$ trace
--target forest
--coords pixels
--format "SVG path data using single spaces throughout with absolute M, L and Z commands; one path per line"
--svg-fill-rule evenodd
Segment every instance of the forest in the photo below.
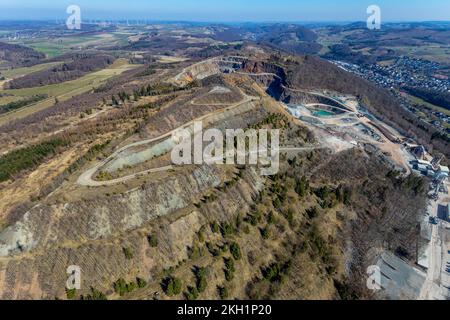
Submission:
M 94 55 L 88 54 L 74 54 L 71 62 L 65 63 L 47 70 L 32 73 L 22 77 L 13 80 L 8 83 L 9 89 L 14 89 L 29 88 L 61 83 L 67 81 L 79 78 L 88 73 L 102 69 L 113 63 L 115 58 L 109 55 L 98 54 Z

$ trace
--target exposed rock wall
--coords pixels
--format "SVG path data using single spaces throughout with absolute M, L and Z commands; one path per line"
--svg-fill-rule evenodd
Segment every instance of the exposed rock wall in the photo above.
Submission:
M 0 267 L 0 299 L 29 299 L 63 297 L 67 278 L 66 270 L 69 265 L 79 265 L 82 271 L 82 288 L 86 293 L 91 286 L 101 290 L 106 293 L 111 293 L 112 283 L 120 277 L 139 276 L 152 280 L 158 270 L 174 266 L 187 257 L 187 248 L 191 246 L 196 233 L 203 224 L 216 219 L 224 221 L 233 219 L 237 211 L 247 208 L 253 203 L 252 199 L 263 186 L 263 180 L 253 168 L 247 169 L 239 183 L 222 194 L 220 204 L 208 205 L 197 209 L 192 204 L 206 192 L 218 186 L 221 182 L 220 173 L 217 168 L 203 166 L 185 174 L 178 175 L 163 182 L 151 183 L 122 195 L 113 196 L 103 199 L 83 201 L 61 205 L 34 207 L 14 226 L 2 232 Z M 157 248 L 151 248 L 147 242 L 145 230 L 156 218 L 182 211 L 178 218 L 158 220 L 158 227 L 153 231 L 158 234 L 159 244 Z M 127 259 L 122 250 L 126 247 L 134 253 L 133 259 Z

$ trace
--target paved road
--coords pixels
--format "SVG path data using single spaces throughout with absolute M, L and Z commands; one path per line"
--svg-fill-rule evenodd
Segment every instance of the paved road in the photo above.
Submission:
M 449 250 L 445 242 L 445 237 L 444 233 L 448 231 L 442 226 L 447 222 L 439 222 L 439 225 L 432 225 L 432 229 L 430 245 L 429 260 L 429 265 L 426 280 L 422 288 L 419 299 L 425 300 L 444 299 L 444 295 L 448 294 L 443 286 L 442 277 L 446 263 L 445 259 L 447 250 Z M 442 202 L 442 196 L 436 201 L 432 201 L 428 209 L 430 217 L 435 217 L 438 221 L 438 207 Z
M 428 269 L 426 279 L 421 291 L 419 298 L 421 300 L 427 300 L 432 299 L 433 294 L 435 285 L 436 275 L 440 271 L 436 272 L 436 268 L 440 269 L 440 263 L 438 263 L 438 257 L 436 248 L 438 245 L 438 226 L 432 225 L 432 229 L 430 245 Z M 433 201 L 429 208 L 430 217 L 437 217 L 437 202 Z

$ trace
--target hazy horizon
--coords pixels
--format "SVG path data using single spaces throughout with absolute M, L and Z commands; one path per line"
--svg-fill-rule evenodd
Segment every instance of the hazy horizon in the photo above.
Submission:
M 112 22 L 110 23 L 119 22 L 126 22 L 127 20 L 131 23 L 135 22 L 144 23 L 182 23 L 205 24 L 227 24 L 231 25 L 252 24 L 265 24 L 263 23 L 272 24 L 281 23 L 304 24 L 337 24 L 342 25 L 356 23 L 367 23 L 363 20 L 350 20 L 346 21 L 342 20 L 300 20 L 296 21 L 292 20 L 255 20 L 251 21 L 243 20 L 238 21 L 202 20 L 161 19 L 129 18 L 123 18 L 112 19 L 92 18 L 84 18 L 82 23 L 93 23 Z M 23 19 L 25 18 L 9 19 L 4 19 L 0 18 L 0 22 L 52 22 L 65 23 L 65 19 L 61 18 Z M 450 23 L 450 19 L 446 20 L 384 20 L 383 22 L 388 24 L 415 23 Z
M 250 22 L 350 22 L 365 21 L 367 17 L 366 8 L 374 3 L 380 7 L 383 21 L 388 22 L 428 22 L 432 21 L 441 22 L 449 21 L 450 2 L 445 0 L 430 0 L 425 3 L 420 0 L 401 0 L 394 2 L 387 0 L 370 1 L 362 0 L 343 0 L 339 1 L 325 0 L 308 1 L 290 0 L 280 0 L 276 2 L 265 0 L 256 1 L 252 0 L 245 1 L 231 0 L 221 2 L 201 0 L 166 0 L 162 2 L 138 0 L 130 0 L 126 2 L 115 0 L 82 0 L 68 1 L 64 0 L 56 2 L 49 0 L 0 0 L 0 21 L 37 21 L 61 19 L 67 18 L 66 8 L 73 4 L 80 6 L 83 20 L 126 20 L 173 21 L 200 22 L 235 22 L 239 23 Z

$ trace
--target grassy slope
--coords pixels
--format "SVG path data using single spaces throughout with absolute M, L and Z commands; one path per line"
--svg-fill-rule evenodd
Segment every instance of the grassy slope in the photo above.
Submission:
M 126 62 L 126 60 L 120 59 L 106 69 L 91 73 L 73 81 L 69 81 L 59 84 L 55 84 L 46 86 L 31 88 L 8 90 L 2 90 L 0 93 L 6 93 L 21 97 L 27 97 L 42 94 L 47 94 L 49 98 L 38 103 L 18 110 L 14 112 L 8 113 L 1 117 L 0 118 L 0 125 L 1 125 L 18 118 L 22 118 L 36 112 L 52 106 L 56 97 L 60 101 L 64 101 L 78 95 L 89 91 L 99 86 L 112 77 L 119 75 L 126 71 L 136 67 L 136 65 L 131 65 Z
M 61 62 L 52 62 L 48 63 L 44 63 L 29 67 L 18 68 L 9 70 L 1 71 L 1 74 L 7 78 L 8 79 L 12 79 L 20 77 L 36 72 L 48 69 L 57 65 L 61 64 Z

